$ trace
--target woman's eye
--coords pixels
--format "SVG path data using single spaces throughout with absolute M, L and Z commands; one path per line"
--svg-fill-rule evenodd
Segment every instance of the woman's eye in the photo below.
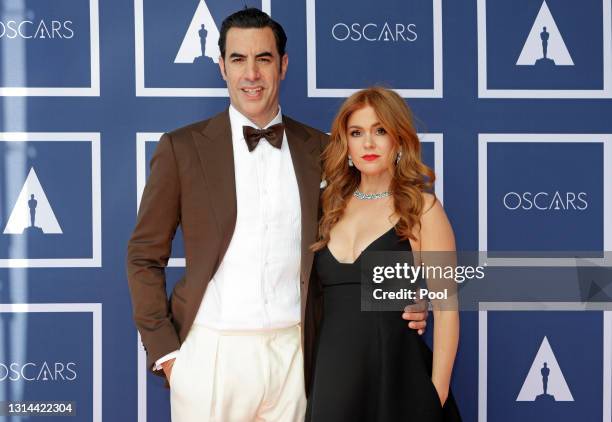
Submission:
M 377 129 L 376 132 L 377 135 L 385 135 L 387 133 L 385 129 L 381 127 Z
M 358 130 L 353 130 L 355 131 L 351 131 L 350 134 L 352 137 L 356 137 L 361 135 L 361 132 Z

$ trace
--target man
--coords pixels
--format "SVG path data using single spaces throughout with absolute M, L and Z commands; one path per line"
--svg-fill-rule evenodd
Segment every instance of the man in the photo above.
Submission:
M 308 248 L 316 239 L 321 167 L 320 156 L 328 136 L 282 115 L 278 103 L 279 87 L 287 72 L 286 36 L 282 27 L 258 9 L 246 9 L 229 16 L 222 24 L 219 41 L 221 74 L 227 84 L 231 104 L 229 109 L 214 117 L 163 135 L 151 161 L 151 171 L 142 197 L 136 226 L 128 246 L 127 268 L 135 320 L 147 353 L 149 366 L 159 374 L 163 372 L 170 382 L 172 421 L 303 421 L 305 409 L 305 382 L 309 377 L 316 323 L 316 283 L 309 289 L 313 253 Z M 183 229 L 186 258 L 185 276 L 176 284 L 169 301 L 166 295 L 164 270 L 171 252 L 171 242 L 179 223 Z M 426 311 L 403 315 L 416 330 L 425 328 Z

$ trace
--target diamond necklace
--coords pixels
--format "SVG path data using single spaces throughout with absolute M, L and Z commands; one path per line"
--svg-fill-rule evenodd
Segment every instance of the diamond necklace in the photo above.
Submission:
M 388 191 L 377 193 L 368 194 L 362 192 L 358 189 L 356 189 L 353 194 L 357 199 L 362 200 L 371 200 L 385 198 L 391 195 L 392 194 Z

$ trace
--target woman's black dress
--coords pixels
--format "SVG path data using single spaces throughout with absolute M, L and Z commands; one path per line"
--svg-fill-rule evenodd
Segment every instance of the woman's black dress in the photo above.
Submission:
M 415 330 L 407 327 L 407 321 L 403 320 L 400 312 L 361 312 L 360 257 L 352 264 L 339 263 L 326 246 L 316 254 L 314 264 L 323 290 L 324 312 L 317 347 L 312 388 L 308 404 L 306 422 L 414 422 L 461 421 L 458 409 L 451 392 L 443 408 L 431 379 L 432 352 Z M 393 227 L 368 246 L 365 251 L 410 251 L 410 241 L 399 239 Z

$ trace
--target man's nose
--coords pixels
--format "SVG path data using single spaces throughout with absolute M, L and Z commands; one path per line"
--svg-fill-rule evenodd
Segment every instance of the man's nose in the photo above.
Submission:
M 251 61 L 248 61 L 245 76 L 245 78 L 250 81 L 258 80 L 260 75 L 259 76 L 259 71 L 258 66 L 255 60 Z

